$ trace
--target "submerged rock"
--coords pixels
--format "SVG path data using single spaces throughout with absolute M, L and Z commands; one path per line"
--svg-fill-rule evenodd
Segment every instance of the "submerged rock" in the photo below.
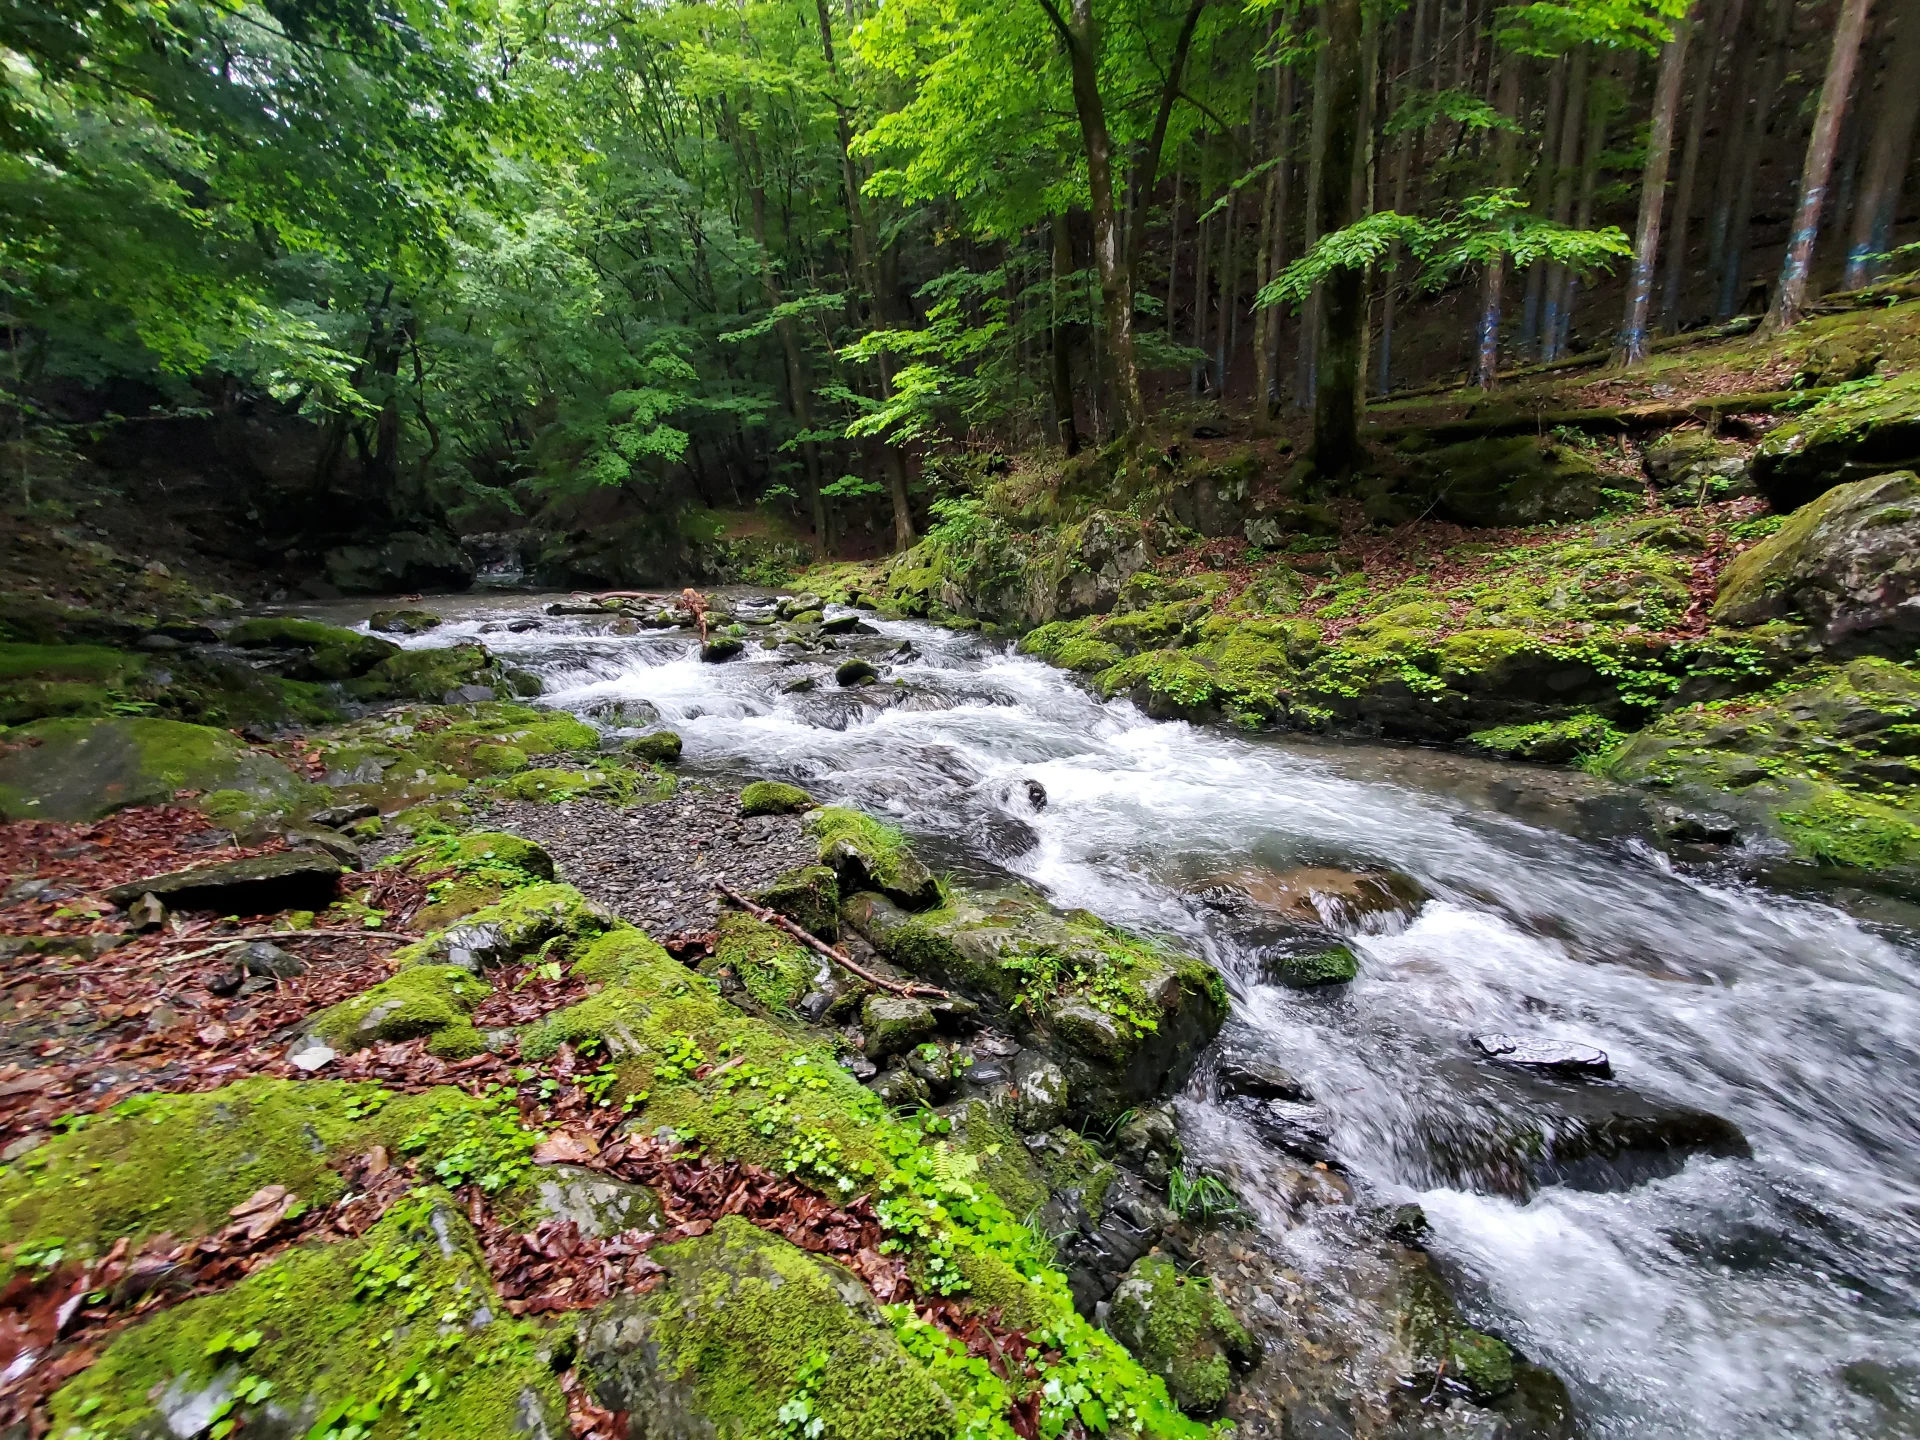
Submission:
M 1323 925 L 1345 933 L 1361 933 L 1378 926 L 1381 921 L 1410 918 L 1428 898 L 1426 890 L 1410 876 L 1383 869 L 1350 870 L 1316 865 L 1277 871 L 1245 868 L 1202 882 L 1203 890 L 1228 890 L 1273 913 L 1300 923 Z
M 1482 1056 L 1496 1063 L 1571 1078 L 1611 1078 L 1612 1069 L 1607 1053 L 1594 1047 L 1563 1041 L 1528 1039 L 1502 1034 L 1475 1034 L 1471 1041 Z

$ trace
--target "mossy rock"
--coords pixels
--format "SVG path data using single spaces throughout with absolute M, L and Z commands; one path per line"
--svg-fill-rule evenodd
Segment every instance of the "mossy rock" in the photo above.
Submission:
M 701 967 L 707 974 L 730 969 L 753 998 L 772 1013 L 790 1013 L 810 990 L 823 962 L 784 931 L 736 911 L 721 917 L 713 956 Z
M 17 725 L 48 717 L 107 714 L 116 696 L 141 677 L 146 667 L 146 656 L 101 646 L 0 643 L 0 725 Z
M 1471 750 L 1497 758 L 1543 764 L 1567 764 L 1583 757 L 1599 756 L 1624 739 L 1622 733 L 1603 717 L 1589 713 L 1561 720 L 1495 728 L 1471 734 L 1466 743 Z
M 367 674 L 386 660 L 402 653 L 392 641 L 316 621 L 282 617 L 262 617 L 242 621 L 226 632 L 225 643 L 242 649 L 289 648 L 306 652 L 305 661 L 283 669 L 289 679 L 342 682 Z
M 718 663 L 730 660 L 738 656 L 745 648 L 744 641 L 737 637 L 724 634 L 710 635 L 701 645 L 699 651 L 699 659 L 709 663 Z
M 303 1029 L 340 1053 L 350 1053 L 372 1045 L 428 1037 L 432 1052 L 448 1059 L 462 1059 L 484 1051 L 486 1042 L 470 1021 L 473 1009 L 492 989 L 463 968 L 449 965 L 418 965 L 408 967 L 359 995 L 315 1014 L 303 1022 Z
M 465 917 L 460 924 L 398 951 L 393 959 L 399 967 L 451 965 L 470 970 L 483 969 L 529 953 L 543 945 L 552 958 L 570 960 L 619 924 L 613 915 L 569 885 L 544 882 L 512 890 L 498 902 Z
M 1402 1295 L 1396 1323 L 1397 1337 L 1418 1366 L 1417 1381 L 1431 1389 L 1443 1381 L 1466 1391 L 1471 1399 L 1484 1405 L 1506 1396 L 1515 1389 L 1516 1360 L 1507 1344 L 1467 1324 L 1444 1284 L 1424 1262 L 1406 1268 L 1402 1278 Z
M 808 814 L 806 831 L 816 839 L 821 863 L 836 871 L 843 893 L 872 888 L 908 909 L 925 909 L 941 903 L 940 883 L 916 857 L 901 831 L 851 809 L 828 807 Z
M 225 731 L 167 720 L 117 717 L 90 719 L 47 719 L 4 732 L 6 748 L 0 755 L 0 818 L 87 822 L 126 806 L 172 803 L 177 790 L 211 791 L 240 790 L 259 799 L 262 811 L 287 812 L 300 808 L 312 789 L 273 757 L 253 750 Z
M 668 1284 L 646 1296 L 618 1298 L 588 1322 L 580 1354 L 598 1400 L 609 1408 L 703 1418 L 702 1433 L 743 1437 L 780 1434 L 789 1405 L 837 1440 L 947 1440 L 959 1431 L 954 1402 L 923 1362 L 905 1349 L 863 1285 L 846 1269 L 729 1215 L 706 1236 L 657 1249 L 650 1256 L 668 1270 Z
M 475 745 L 469 753 L 472 771 L 482 775 L 510 775 L 526 769 L 529 762 L 527 752 L 515 746 L 489 742 Z
M 1829 395 L 1803 414 L 1769 431 L 1753 454 L 1753 479 L 1762 494 L 1781 512 L 1797 509 L 1833 487 L 1896 469 L 1913 467 L 1920 458 L 1920 370 L 1909 370 L 1890 379 Z
M 1286 949 L 1273 951 L 1262 956 L 1262 976 L 1270 981 L 1301 990 L 1351 982 L 1358 974 L 1357 958 L 1349 946 L 1341 943 L 1297 951 Z
M 670 730 L 658 730 L 627 740 L 621 747 L 624 753 L 650 765 L 666 765 L 675 763 L 682 757 L 683 741 L 679 734 Z
M 483 645 L 470 642 L 449 647 L 402 650 L 383 659 L 362 676 L 346 684 L 347 692 L 363 700 L 402 699 L 441 701 L 448 695 L 468 687 L 492 688 L 499 677 L 494 659 Z
M 249 1079 L 222 1089 L 191 1094 L 138 1096 L 72 1128 L 0 1170 L 0 1246 L 60 1239 L 73 1256 L 101 1255 L 121 1236 L 135 1241 L 165 1232 L 183 1240 L 211 1233 L 227 1224 L 229 1210 L 268 1184 L 283 1184 L 309 1205 L 330 1204 L 346 1186 L 329 1162 L 379 1143 L 396 1150 L 434 1118 L 475 1111 L 481 1103 L 448 1086 L 416 1096 L 392 1097 L 377 1084 Z
M 801 867 L 785 872 L 755 898 L 761 904 L 783 915 L 821 939 L 832 941 L 837 937 L 839 928 L 840 889 L 835 872 L 824 864 Z
M 882 1060 L 905 1054 L 916 1046 L 931 1039 L 935 1029 L 935 1017 L 931 1008 L 923 1001 L 907 996 L 877 993 L 868 996 L 862 1006 L 861 1017 L 865 1038 L 865 1053 L 869 1059 Z
M 1190 1415 L 1205 1416 L 1220 1410 L 1231 1388 L 1234 1368 L 1250 1368 L 1258 1356 L 1258 1344 L 1227 1308 L 1204 1277 L 1182 1275 L 1170 1259 L 1151 1254 L 1136 1261 L 1113 1294 L 1107 1328 L 1150 1371 L 1163 1377 L 1175 1402 Z
M 429 611 L 413 609 L 375 611 L 370 615 L 369 628 L 377 632 L 410 635 L 422 633 L 438 627 L 443 623 L 441 616 Z
M 508 1317 L 492 1287 L 484 1257 L 461 1209 L 446 1192 L 428 1188 L 409 1195 L 358 1240 L 296 1247 L 219 1294 L 193 1299 L 120 1332 L 96 1361 L 52 1398 L 51 1418 L 59 1431 L 158 1440 L 200 1432 L 246 1376 L 266 1381 L 271 1393 L 258 1400 L 238 1399 L 233 1412 L 252 1428 L 279 1434 L 335 1433 L 341 1411 L 362 1406 L 381 1417 L 375 1435 L 403 1424 L 408 1435 L 452 1440 L 566 1430 L 565 1402 L 547 1357 L 552 1343 L 540 1326 Z
M 1722 624 L 1751 625 L 1792 618 L 1808 623 L 1822 648 L 1844 655 L 1870 649 L 1907 656 L 1920 638 L 1920 504 L 1920 478 L 1909 470 L 1836 486 L 1792 514 L 1780 528 L 1734 560 L 1723 573 L 1712 616 Z
M 586 796 L 622 806 L 652 803 L 668 798 L 676 788 L 675 778 L 657 770 L 607 766 L 590 770 L 528 769 L 511 776 L 500 783 L 501 792 L 512 799 L 545 804 L 561 803 Z
M 1572 444 L 1526 435 L 1471 440 L 1426 451 L 1417 460 L 1446 517 L 1471 526 L 1507 527 L 1588 519 L 1600 514 L 1606 505 L 1607 479 L 1593 460 Z
M 800 787 L 773 781 L 756 781 L 746 786 L 740 794 L 741 813 L 746 817 L 800 813 L 813 808 L 815 802 L 810 795 Z
M 1228 1011 L 1224 984 L 1210 966 L 1118 931 L 1083 910 L 1060 914 L 1025 887 L 985 893 L 954 887 L 940 909 L 908 914 L 879 894 L 854 894 L 843 907 L 844 916 L 898 966 L 913 975 L 958 988 L 1024 1029 L 1038 1032 L 1068 1075 L 1071 1106 L 1076 1116 L 1109 1117 L 1183 1079 L 1198 1051 L 1216 1034 Z

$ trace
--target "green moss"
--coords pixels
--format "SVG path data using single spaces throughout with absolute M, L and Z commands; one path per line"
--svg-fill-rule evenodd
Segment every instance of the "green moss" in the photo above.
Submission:
M 1184 650 L 1151 650 L 1136 655 L 1100 675 L 1097 686 L 1104 697 L 1132 695 L 1153 715 L 1196 715 L 1212 707 L 1221 696 L 1214 671 L 1192 653 Z
M 728 913 L 720 922 L 714 954 L 703 968 L 710 973 L 722 968 L 731 969 L 754 999 L 775 1013 L 789 1012 L 809 991 L 822 962 L 782 931 L 741 913 Z
M 173 721 L 144 718 L 46 719 L 9 731 L 7 740 L 16 747 L 0 757 L 0 819 L 90 820 L 127 805 L 168 803 L 180 788 L 208 792 L 239 788 L 255 798 L 262 812 L 290 810 L 309 798 L 313 790 L 272 757 L 254 751 L 225 731 Z
M 608 931 L 586 947 L 573 964 L 572 973 L 582 980 L 613 986 L 630 985 L 642 977 L 671 975 L 669 967 L 675 964 L 665 950 L 639 929 L 623 926 Z
M 347 1404 L 368 1408 L 372 1434 L 467 1440 L 469 1436 L 521 1434 L 529 1417 L 540 1417 L 549 1433 L 564 1433 L 565 1405 L 551 1367 L 542 1360 L 552 1343 L 538 1326 L 506 1317 L 466 1219 L 446 1193 L 428 1189 L 407 1196 L 359 1240 L 295 1248 L 223 1293 L 188 1301 L 118 1335 L 96 1362 L 57 1393 L 50 1404 L 55 1433 L 107 1436 L 167 1435 L 161 1403 L 211 1391 L 215 1401 L 232 1394 L 242 1379 L 264 1380 L 272 1391 L 237 1403 L 237 1416 L 265 1415 L 269 1405 L 296 1418 L 293 1430 L 323 1430 L 326 1415 Z
M 359 995 L 316 1014 L 304 1026 L 341 1053 L 357 1050 L 376 1043 L 402 1041 L 427 1036 L 434 1053 L 447 1058 L 464 1058 L 484 1050 L 485 1042 L 471 1022 L 472 1010 L 491 988 L 464 970 L 452 966 L 422 965 L 408 967 Z
M 1351 982 L 1358 974 L 1357 960 L 1352 950 L 1346 945 L 1331 945 L 1324 949 L 1300 953 L 1286 953 L 1270 957 L 1264 963 L 1264 972 L 1272 979 L 1299 989 Z
M 952 1143 L 957 1150 L 976 1159 L 980 1175 L 1015 1216 L 1034 1217 L 1051 1198 L 1047 1177 L 1025 1144 L 1023 1138 L 999 1109 L 983 1100 L 967 1101 L 953 1117 Z
M 1169 1259 L 1148 1255 L 1135 1263 L 1113 1297 L 1108 1328 L 1148 1370 L 1165 1378 L 1174 1401 L 1190 1414 L 1201 1415 L 1216 1411 L 1226 1398 L 1232 1384 L 1231 1358 L 1250 1363 L 1255 1343 L 1202 1276 L 1183 1276 Z
M 836 856 L 843 851 L 857 858 L 871 884 L 902 899 L 902 903 L 924 903 L 936 899 L 939 887 L 914 855 L 903 833 L 860 812 L 838 807 L 828 807 L 811 813 L 806 823 L 807 832 L 817 840 L 821 862 L 839 870 L 843 868 Z
M 1920 823 L 1911 815 L 1833 787 L 1823 787 L 1810 802 L 1781 813 L 1779 818 L 1803 855 L 1823 863 L 1847 866 L 1870 872 L 1920 865 Z
M 627 740 L 622 747 L 623 752 L 649 765 L 662 766 L 675 763 L 680 759 L 683 749 L 682 737 L 672 730 L 658 730 Z
M 317 621 L 290 617 L 257 617 L 240 621 L 229 629 L 224 638 L 227 644 L 244 648 L 295 647 L 313 650 L 350 647 L 357 642 L 373 639 L 351 630 Z M 384 647 L 384 654 L 395 654 L 399 648 L 390 642 L 374 640 L 374 644 Z
M 1035 628 L 1020 640 L 1018 650 L 1054 665 L 1080 674 L 1094 675 L 1119 663 L 1126 654 L 1116 643 L 1093 636 L 1091 621 L 1057 621 Z
M 402 650 L 383 659 L 362 676 L 347 683 L 348 693 L 367 700 L 394 698 L 438 701 L 450 691 L 469 685 L 491 685 L 496 676 L 492 658 L 484 646 L 469 643 L 443 648 Z
M 520 957 L 544 946 L 543 953 L 563 961 L 584 953 L 589 944 L 619 925 L 611 914 L 569 885 L 543 882 L 512 891 L 498 902 L 468 916 L 461 927 L 483 928 L 496 937 L 499 948 Z M 447 953 L 451 942 L 444 936 L 433 936 L 396 952 L 395 963 L 404 966 L 438 964 Z
M 778 912 L 815 935 L 828 940 L 834 939 L 838 932 L 840 893 L 836 875 L 831 868 L 823 865 L 801 867 L 785 872 L 756 897 L 759 903 Z
M 471 766 L 476 773 L 490 775 L 507 775 L 526 769 L 528 762 L 527 753 L 518 747 L 494 743 L 482 743 L 474 746 L 471 752 Z
M 1445 1285 L 1427 1268 L 1409 1270 L 1397 1326 L 1408 1349 L 1435 1377 L 1449 1379 L 1465 1385 L 1477 1401 L 1495 1400 L 1515 1388 L 1514 1357 L 1505 1343 L 1466 1324 Z
M 796 786 L 772 781 L 759 781 L 748 784 L 741 792 L 740 799 L 742 815 L 751 816 L 794 814 L 813 808 L 815 802 L 808 793 Z
M 1557 765 L 1602 754 L 1622 741 L 1624 735 L 1603 717 L 1587 712 L 1561 720 L 1502 727 L 1476 732 L 1467 738 L 1471 748 L 1499 758 Z
M 536 803 L 560 803 L 582 797 L 598 798 L 620 806 L 654 803 L 672 796 L 677 785 L 674 777 L 656 770 L 638 770 L 610 765 L 588 770 L 528 769 L 499 782 L 501 792 L 511 798 Z
M 378 1142 L 393 1148 L 431 1113 L 475 1104 L 456 1089 L 390 1099 L 376 1084 L 252 1079 L 209 1093 L 137 1096 L 36 1149 L 0 1171 L 0 1245 L 61 1238 L 75 1254 L 99 1254 L 117 1238 L 169 1233 L 184 1239 L 213 1232 L 227 1223 L 228 1211 L 267 1184 L 282 1183 L 309 1204 L 330 1204 L 344 1189 L 329 1162 Z

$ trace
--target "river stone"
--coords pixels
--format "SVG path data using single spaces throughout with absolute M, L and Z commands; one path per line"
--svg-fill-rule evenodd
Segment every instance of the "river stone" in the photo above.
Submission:
M 442 617 L 432 612 L 421 610 L 409 609 L 405 610 L 384 610 L 372 612 L 369 622 L 369 628 L 374 631 L 393 634 L 414 635 L 438 627 L 442 623 Z
M 1836 487 L 1791 515 L 1781 529 L 1738 557 L 1724 572 L 1713 614 L 1722 623 L 1751 625 L 1792 617 L 1808 621 L 1824 649 L 1855 654 L 1864 650 L 1909 651 L 1920 636 L 1920 480 L 1913 471 L 1900 471 Z
M 627 740 L 621 747 L 624 753 L 650 764 L 665 765 L 676 763 L 683 753 L 683 739 L 678 733 L 670 730 L 658 730 Z
M 239 948 L 231 957 L 234 964 L 251 975 L 277 980 L 294 978 L 306 972 L 308 966 L 303 960 L 268 941 L 255 941 Z
M 1324 1108 L 1316 1104 L 1279 1099 L 1239 1102 L 1234 1108 L 1267 1144 L 1312 1163 L 1335 1164 L 1331 1118 Z
M 744 642 L 736 637 L 725 635 L 716 635 L 709 638 L 700 645 L 699 657 L 703 662 L 716 663 L 723 662 L 734 658 L 744 650 Z
M 834 674 L 837 683 L 843 687 L 848 687 L 869 684 L 878 678 L 878 671 L 871 663 L 861 658 L 855 657 L 842 662 L 836 668 Z
M 1016 1058 L 1014 1070 L 1015 1080 L 1013 1119 L 1016 1128 L 1028 1134 L 1043 1134 L 1064 1123 L 1068 1117 L 1069 1081 L 1060 1066 L 1033 1051 L 1025 1051 Z
M 115 905 L 126 906 L 149 892 L 175 909 L 220 911 L 231 914 L 263 914 L 295 909 L 322 910 L 333 901 L 342 867 L 329 856 L 310 851 L 290 851 L 189 868 L 116 885 L 103 893 Z
M 1244 1096 L 1255 1099 L 1279 1099 L 1300 1102 L 1309 1101 L 1313 1098 L 1303 1083 L 1291 1072 L 1281 1066 L 1242 1052 L 1228 1051 L 1221 1056 L 1216 1069 L 1216 1076 L 1221 1093 L 1226 1096 Z
M 1612 1069 L 1607 1053 L 1596 1048 L 1572 1042 L 1529 1039 L 1502 1034 L 1476 1034 L 1471 1038 L 1475 1049 L 1485 1058 L 1500 1064 L 1574 1078 L 1612 1078 Z
M 95 820 L 124 806 L 174 803 L 176 791 L 241 790 L 258 800 L 261 812 L 288 808 L 302 792 L 304 783 L 274 757 L 251 749 L 227 731 L 160 718 L 45 719 L 6 731 L 7 746 L 0 754 L 0 820 L 36 819 L 71 823 Z
M 574 1222 L 585 1237 L 604 1239 L 627 1230 L 663 1231 L 668 1223 L 655 1193 L 645 1186 L 619 1181 L 581 1166 L 557 1164 L 538 1171 L 537 1192 L 540 1208 L 547 1217 Z
M 755 898 L 758 903 L 779 913 L 823 940 L 834 941 L 839 932 L 839 889 L 834 871 L 825 865 L 802 866 L 784 872 Z
M 344 546 L 328 551 L 324 558 L 327 580 L 344 594 L 394 594 L 433 590 L 464 591 L 472 585 L 476 572 L 472 561 L 449 533 L 438 531 L 399 531 L 367 544 Z
M 1266 982 L 1298 989 L 1309 989 L 1351 982 L 1358 975 L 1358 962 L 1354 951 L 1345 944 L 1309 944 L 1302 945 L 1278 945 L 1266 947 L 1259 953 L 1260 974 Z
M 816 803 L 807 792 L 796 786 L 775 781 L 755 781 L 744 787 L 740 795 L 741 814 L 745 817 L 797 814 L 813 809 Z
M 902 1067 L 886 1071 L 870 1082 L 869 1087 L 889 1109 L 900 1112 L 910 1113 L 929 1108 L 933 1102 L 931 1093 L 925 1082 L 908 1068 Z
M 325 807 L 306 816 L 308 825 L 328 829 L 338 830 L 362 820 L 374 817 L 380 813 L 378 807 L 369 803 L 348 803 Z
M 1259 1345 L 1222 1302 L 1205 1277 L 1182 1274 L 1168 1257 L 1153 1255 L 1137 1260 L 1113 1294 L 1106 1328 L 1148 1370 L 1163 1377 L 1176 1404 L 1192 1417 L 1216 1413 L 1228 1396 L 1235 1369 L 1247 1369 L 1259 1358 Z

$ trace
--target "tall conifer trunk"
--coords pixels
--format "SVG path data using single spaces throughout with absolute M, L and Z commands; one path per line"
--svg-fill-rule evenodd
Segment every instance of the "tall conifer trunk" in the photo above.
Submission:
M 1920 11 L 1910 3 L 1893 16 L 1894 31 L 1891 54 L 1855 208 L 1854 222 L 1843 284 L 1849 290 L 1870 283 L 1885 265 L 1877 258 L 1891 250 L 1893 224 L 1910 158 L 1916 120 L 1920 115 Z
M 1317 126 L 1321 149 L 1315 207 L 1318 233 L 1327 236 L 1355 222 L 1362 192 L 1356 173 L 1362 160 L 1366 73 L 1362 41 L 1362 0 L 1324 0 L 1321 8 L 1325 89 L 1324 125 Z M 1358 427 L 1363 356 L 1366 346 L 1365 271 L 1344 267 L 1334 270 L 1321 287 L 1319 341 L 1314 407 L 1313 464 L 1324 479 L 1348 474 L 1359 457 Z
M 1614 352 L 1614 363 L 1625 367 L 1643 362 L 1647 349 L 1647 326 L 1660 238 L 1673 132 L 1690 33 L 1690 23 L 1683 18 L 1674 22 L 1672 39 L 1664 46 L 1656 85 L 1647 157 L 1643 174 L 1633 262 L 1629 278 L 1625 314 Z

